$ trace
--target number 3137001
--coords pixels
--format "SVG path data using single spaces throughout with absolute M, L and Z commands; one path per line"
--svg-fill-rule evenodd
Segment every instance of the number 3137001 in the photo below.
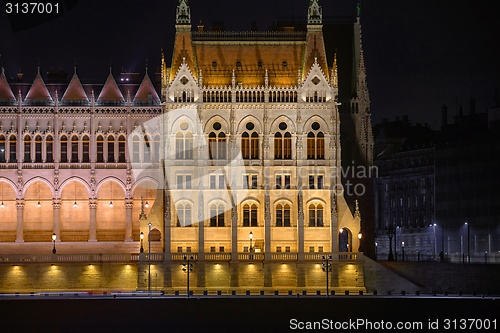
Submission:
M 46 2 L 48 3 L 38 2 L 21 2 L 23 3 L 17 2 L 12 3 L 8 1 L 5 5 L 5 9 L 7 14 L 59 14 L 59 3 L 54 3 Z

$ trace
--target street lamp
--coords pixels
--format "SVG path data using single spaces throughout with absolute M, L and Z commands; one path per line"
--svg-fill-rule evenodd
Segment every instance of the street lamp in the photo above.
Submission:
M 465 224 L 467 227 L 467 257 L 468 257 L 467 261 L 470 265 L 470 226 L 466 221 Z
M 433 260 L 437 259 L 436 258 L 437 245 L 436 232 L 436 228 L 437 224 L 435 223 L 431 225 L 433 228 L 434 243 L 433 254 Z
M 362 234 L 361 227 L 360 229 L 357 236 L 358 236 L 359 241 L 360 241 L 359 245 L 358 252 L 361 252 L 361 240 L 363 235 Z
M 143 245 L 144 233 L 142 232 L 140 232 L 140 253 L 143 253 L 144 251 Z
M 326 297 L 329 297 L 329 271 L 331 270 L 331 266 L 332 256 L 330 255 L 327 256 L 323 255 L 322 258 L 323 261 L 322 266 L 323 271 L 326 272 Z
M 54 232 L 52 235 L 53 247 L 52 253 L 55 254 L 56 254 L 56 248 L 55 244 L 57 236 Z
M 249 234 L 250 245 L 249 252 L 253 252 L 253 247 L 252 243 L 253 237 L 253 233 L 251 230 Z
M 188 299 L 190 295 L 190 272 L 193 271 L 193 264 L 190 262 L 194 260 L 194 258 L 195 257 L 191 256 L 190 257 L 184 256 L 184 261 L 187 261 L 181 265 L 183 265 L 183 266 L 182 270 L 187 273 L 187 295 Z
M 389 238 L 389 250 L 388 261 L 394 261 L 394 258 L 392 248 L 392 239 L 394 236 L 394 230 L 392 226 L 393 225 L 389 225 L 388 229 L 387 230 L 387 235 Z
M 379 259 L 377 257 L 377 250 L 378 244 L 379 243 L 375 242 L 375 260 Z
M 404 240 L 401 245 L 402 245 L 402 261 L 405 261 L 405 245 Z
M 149 229 L 148 236 L 148 291 L 150 298 L 151 296 L 151 263 L 150 259 L 151 247 L 151 230 L 152 224 L 150 221 L 148 224 L 148 231 Z

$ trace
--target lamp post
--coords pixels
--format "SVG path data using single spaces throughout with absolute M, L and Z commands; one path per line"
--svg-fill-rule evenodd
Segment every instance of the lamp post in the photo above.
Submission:
M 327 256 L 323 255 L 322 258 L 323 261 L 322 266 L 323 271 L 326 272 L 326 297 L 329 297 L 329 271 L 331 270 L 331 266 L 332 256 L 330 255 Z
M 358 252 L 361 252 L 361 246 L 362 232 L 361 227 L 360 229 L 357 236 L 358 236 L 359 241 L 360 241 L 359 243 Z
M 187 296 L 189 299 L 190 295 L 190 272 L 193 271 L 193 264 L 190 262 L 195 259 L 194 258 L 193 256 L 187 257 L 188 256 L 184 256 L 185 263 L 183 263 L 183 267 L 182 270 L 187 273 Z
M 467 227 L 467 261 L 469 265 L 470 263 L 470 226 L 466 221 L 465 224 Z
M 253 233 L 254 232 L 250 231 L 249 236 L 250 245 L 249 252 L 253 252 L 253 246 L 252 242 L 253 238 Z
M 52 235 L 53 246 L 52 253 L 55 254 L 56 254 L 56 247 L 55 243 L 57 238 L 57 236 L 54 232 Z
M 142 232 L 140 232 L 140 253 L 143 253 L 144 251 L 143 245 L 144 233 Z
M 148 291 L 150 298 L 151 296 L 151 262 L 150 258 L 151 250 L 151 230 L 152 224 L 150 221 L 148 224 L 148 231 L 149 229 L 148 236 Z
M 436 258 L 437 245 L 436 232 L 436 228 L 437 224 L 435 223 L 431 225 L 433 228 L 434 243 L 433 254 L 433 260 L 437 259 Z
M 405 261 L 405 245 L 404 240 L 401 245 L 402 245 L 402 261 Z
M 378 244 L 379 243 L 375 242 L 375 260 L 379 259 L 377 257 L 377 250 Z
M 387 235 L 389 238 L 389 250 L 388 261 L 394 261 L 394 258 L 392 248 L 392 239 L 394 236 L 394 230 L 392 226 L 393 225 L 389 225 L 388 229 L 387 230 Z

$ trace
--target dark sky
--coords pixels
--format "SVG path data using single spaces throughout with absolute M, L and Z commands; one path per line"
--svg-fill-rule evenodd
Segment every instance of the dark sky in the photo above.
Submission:
M 466 113 L 470 96 L 477 100 L 477 111 L 482 112 L 495 104 L 496 91 L 500 89 L 500 0 L 362 0 L 363 41 L 374 125 L 384 118 L 393 119 L 407 114 L 413 122 L 427 122 L 432 126 L 439 127 L 441 105 L 449 105 L 450 121 L 460 104 Z M 82 81 L 104 82 L 111 63 L 115 76 L 122 69 L 144 72 L 147 58 L 150 74 L 159 66 L 162 47 L 169 62 L 173 41 L 177 0 L 80 0 L 75 7 L 60 17 L 31 29 L 14 31 L 4 11 L 4 0 L 0 14 L 0 51 L 2 64 L 8 76 L 14 76 L 20 67 L 30 83 L 40 63 L 41 72 L 62 67 L 71 73 L 76 59 L 79 75 Z M 207 27 L 214 21 L 223 20 L 226 30 L 249 30 L 255 19 L 260 30 L 267 30 L 279 16 L 302 16 L 306 14 L 309 0 L 258 0 L 246 1 L 212 0 L 190 0 L 193 27 L 202 19 Z M 355 15 L 356 0 L 321 0 L 324 16 Z

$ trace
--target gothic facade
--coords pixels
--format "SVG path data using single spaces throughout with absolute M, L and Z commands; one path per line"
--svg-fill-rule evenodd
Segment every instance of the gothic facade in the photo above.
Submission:
M 201 24 L 196 32 L 192 31 L 190 8 L 186 0 L 179 0 L 176 16 L 176 32 L 171 64 L 162 59 L 161 87 L 157 90 L 148 75 L 135 87 L 118 84 L 111 73 L 98 95 L 92 86 L 82 85 L 76 72 L 67 87 L 47 86 L 39 72 L 27 92 L 14 94 L 3 72 L 0 81 L 0 182 L 2 201 L 0 212 L 0 252 L 37 253 L 51 243 L 54 233 L 59 250 L 69 253 L 138 253 L 143 251 L 163 254 L 165 287 L 174 287 L 179 280 L 176 265 L 187 254 L 198 262 L 197 287 L 216 286 L 211 264 L 226 265 L 229 282 L 219 282 L 235 287 L 247 283 L 249 287 L 307 287 L 319 281 L 305 267 L 315 267 L 325 254 L 341 265 L 335 267 L 333 286 L 363 289 L 362 256 L 358 252 L 362 235 L 360 204 L 348 205 L 341 187 L 342 139 L 337 56 L 329 64 L 323 33 L 322 10 L 317 0 L 310 1 L 306 29 L 302 31 L 254 32 L 206 32 Z M 346 138 L 364 166 L 371 165 L 373 144 L 359 18 L 354 25 L 355 46 L 356 92 L 345 109 L 352 119 L 353 132 Z M 264 266 L 253 282 L 242 282 L 242 277 L 249 274 L 242 266 L 257 261 Z M 293 272 L 283 279 L 281 264 L 293 263 Z

